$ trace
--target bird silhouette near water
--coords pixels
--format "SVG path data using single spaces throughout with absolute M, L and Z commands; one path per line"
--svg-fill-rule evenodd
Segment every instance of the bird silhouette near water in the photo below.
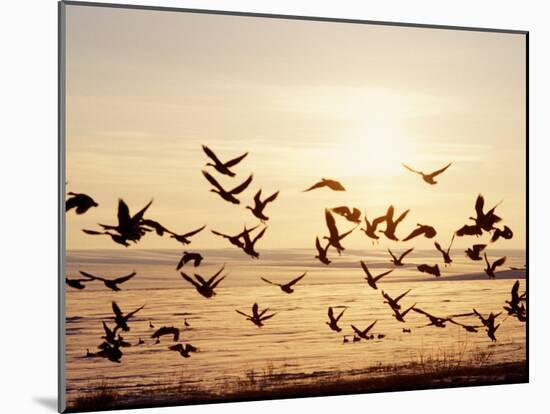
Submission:
M 360 230 L 364 232 L 367 237 L 370 238 L 373 243 L 378 242 L 380 237 L 376 233 L 377 227 L 382 223 L 386 221 L 386 215 L 377 217 L 370 222 L 367 217 L 366 211 L 364 217 L 365 224 L 365 228 L 360 228 Z
M 328 240 L 330 246 L 332 246 L 336 249 L 339 254 L 345 249 L 341 244 L 341 240 L 350 234 L 357 227 L 355 227 L 348 231 L 344 233 L 340 234 L 335 221 L 334 217 L 331 213 L 329 209 L 325 209 L 325 219 L 327 227 L 329 231 L 329 236 L 323 237 Z
M 236 312 L 246 317 L 246 319 L 250 321 L 258 327 L 263 327 L 263 322 L 271 318 L 277 314 L 273 313 L 268 315 L 265 314 L 269 311 L 269 307 L 264 309 L 265 310 L 259 311 L 259 307 L 257 303 L 254 303 L 252 307 L 252 315 L 249 315 L 237 309 Z
M 388 252 L 392 258 L 390 261 L 391 262 L 396 266 L 404 266 L 403 259 L 410 253 L 415 249 L 411 248 L 405 251 L 398 257 L 394 255 L 392 251 L 388 248 Z
M 114 320 L 118 328 L 122 329 L 124 331 L 129 331 L 130 329 L 127 323 L 136 313 L 145 307 L 144 305 L 125 315 L 122 312 L 120 308 L 114 300 L 112 303 L 112 309 L 115 315 Z
M 438 265 L 436 264 L 434 265 L 422 264 L 417 266 L 417 268 L 420 272 L 429 274 L 438 277 L 442 276 Z
M 263 200 L 261 200 L 261 194 L 262 190 L 260 188 L 254 197 L 254 207 L 249 206 L 245 207 L 250 210 L 256 218 L 257 217 L 263 223 L 270 219 L 264 214 L 264 210 L 268 203 L 272 202 L 278 197 L 279 191 L 276 192 L 271 195 Z
M 370 335 L 369 337 L 368 334 L 376 324 L 378 320 L 375 320 L 363 330 L 362 330 L 358 328 L 354 325 L 352 323 L 351 327 L 359 338 L 367 340 L 370 339 Z
M 202 255 L 200 253 L 184 251 L 182 256 L 176 267 L 176 270 L 180 270 L 183 266 L 189 262 L 193 262 L 194 267 L 198 267 L 202 261 L 203 259 Z
M 394 206 L 391 204 L 387 211 L 385 218 L 386 228 L 379 231 L 384 234 L 388 239 L 395 241 L 399 240 L 395 234 L 397 227 L 406 217 L 410 210 L 408 209 L 403 212 L 397 219 L 393 219 L 395 211 L 394 210 Z
M 489 277 L 494 279 L 496 277 L 495 272 L 497 267 L 501 266 L 505 263 L 506 259 L 506 256 L 502 257 L 498 259 L 492 263 L 489 263 L 488 258 L 486 253 L 484 253 L 484 257 L 486 264 L 486 268 L 484 269 L 486 273 Z
M 172 335 L 173 338 L 172 338 L 174 342 L 178 341 L 180 336 L 180 330 L 177 328 L 172 326 L 168 327 L 164 326 L 154 332 L 151 336 L 151 338 L 159 338 L 165 335 Z
M 472 260 L 475 261 L 480 261 L 484 259 L 479 254 L 486 248 L 486 244 L 474 244 L 471 248 L 467 248 L 467 250 L 465 250 L 466 255 Z
M 169 237 L 172 238 L 181 243 L 184 245 L 190 244 L 191 242 L 189 238 L 199 233 L 206 228 L 206 224 L 201 227 L 186 233 L 182 234 L 177 234 L 171 231 L 167 232 L 172 235 Z
M 431 226 L 418 223 L 417 228 L 413 230 L 410 234 L 403 239 L 401 240 L 404 242 L 411 240 L 416 237 L 423 235 L 425 236 L 423 237 L 430 239 L 434 237 L 437 233 L 435 229 Z
M 344 308 L 335 318 L 333 307 L 329 307 L 328 309 L 328 313 L 329 321 L 325 323 L 330 327 L 330 329 L 336 332 L 339 332 L 343 330 L 338 326 L 339 319 L 340 320 L 347 308 Z
M 331 262 L 331 260 L 329 260 L 327 255 L 328 249 L 330 246 L 330 242 L 327 242 L 326 246 L 322 248 L 320 241 L 318 237 L 316 237 L 316 245 L 317 255 L 314 257 L 317 259 L 322 263 L 328 266 Z
M 227 275 L 218 278 L 225 268 L 225 264 L 212 276 L 206 281 L 201 275 L 195 273 L 194 275 L 195 279 L 194 279 L 183 272 L 179 272 L 182 278 L 194 286 L 197 291 L 201 295 L 206 298 L 210 298 L 216 295 L 216 293 L 214 290 L 219 284 L 219 283 L 225 279 Z
M 370 287 L 376 290 L 378 288 L 376 283 L 385 276 L 391 273 L 393 270 L 386 271 L 376 276 L 373 276 L 368 268 L 367 264 L 363 261 L 360 261 L 361 266 L 366 275 L 365 279 Z
M 340 206 L 338 207 L 332 208 L 331 211 L 347 219 L 348 221 L 359 224 L 361 222 L 360 217 L 361 217 L 361 213 L 359 209 L 355 208 L 350 209 L 349 207 L 345 206 Z
M 455 238 L 455 234 L 452 235 L 451 241 L 447 249 L 445 251 L 437 241 L 435 242 L 434 243 L 435 248 L 442 254 L 445 266 L 452 263 L 452 259 L 450 255 L 450 251 Z
M 117 286 L 135 277 L 137 273 L 133 272 L 125 276 L 120 277 L 113 279 L 107 279 L 103 277 L 93 275 L 89 273 L 83 271 L 79 271 L 79 273 L 86 277 L 91 281 L 95 280 L 103 282 L 105 286 L 114 291 L 118 291 L 122 290 Z
M 294 293 L 293 286 L 301 280 L 306 276 L 307 272 L 304 272 L 304 273 L 292 280 L 286 283 L 282 284 L 273 282 L 263 277 L 260 278 L 266 283 L 280 287 L 280 289 L 284 292 L 288 294 Z

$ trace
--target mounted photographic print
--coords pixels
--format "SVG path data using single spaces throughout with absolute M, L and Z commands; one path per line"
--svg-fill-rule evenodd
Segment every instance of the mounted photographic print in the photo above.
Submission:
M 194 10 L 61 2 L 60 7 L 60 411 L 85 411 L 528 382 L 527 335 L 527 32 Z

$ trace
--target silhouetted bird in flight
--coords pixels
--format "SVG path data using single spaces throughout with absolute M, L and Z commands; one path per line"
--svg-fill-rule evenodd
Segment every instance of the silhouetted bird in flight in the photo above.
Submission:
M 377 322 L 377 320 L 376 320 L 373 322 L 363 330 L 358 329 L 357 327 L 352 324 L 351 326 L 352 328 L 359 338 L 365 339 L 367 340 L 371 338 L 368 336 L 368 332 L 372 329 Z
M 105 286 L 114 291 L 118 291 L 122 290 L 117 286 L 129 280 L 135 276 L 137 272 L 132 272 L 131 274 L 117 278 L 113 279 L 106 279 L 102 277 L 93 275 L 83 271 L 79 271 L 79 273 L 86 277 L 87 277 L 91 280 L 95 280 L 103 282 Z
M 404 317 L 405 317 L 407 313 L 411 311 L 416 305 L 416 302 L 415 304 L 411 306 L 402 312 L 401 311 L 392 307 L 392 311 L 394 312 L 392 316 L 398 321 L 404 323 L 405 323 Z
M 452 164 L 453 163 L 450 163 L 444 167 L 429 174 L 424 173 L 420 171 L 418 171 L 410 167 L 405 164 L 402 164 L 406 169 L 414 173 L 421 175 L 423 180 L 427 183 L 433 185 L 434 185 L 438 182 L 433 179 L 448 169 Z
M 505 262 L 506 260 L 506 256 L 500 258 L 495 261 L 491 264 L 489 262 L 486 253 L 484 253 L 484 257 L 486 264 L 487 267 L 484 269 L 487 275 L 491 278 L 495 278 L 495 271 L 498 266 L 502 266 Z
M 422 264 L 418 266 L 417 267 L 417 268 L 420 272 L 429 274 L 438 277 L 442 276 L 441 275 L 440 270 L 437 264 L 432 266 L 431 266 L 427 264 Z
M 486 244 L 476 244 L 466 250 L 465 251 L 466 254 L 471 260 L 476 261 L 480 261 L 483 259 L 480 255 L 481 251 L 485 250 Z
M 361 217 L 361 213 L 359 209 L 355 208 L 351 209 L 348 207 L 344 206 L 341 206 L 330 209 L 333 210 L 331 211 L 342 216 L 348 220 L 348 221 L 359 224 L 361 222 L 360 217 Z
M 120 363 L 120 359 L 124 356 L 120 350 L 120 344 L 111 345 L 111 344 L 106 343 L 102 350 L 98 352 L 93 354 L 88 351 L 87 356 L 98 357 L 105 358 L 112 362 Z
M 305 192 L 320 188 L 327 187 L 334 191 L 345 191 L 345 189 L 341 183 L 335 180 L 327 179 L 323 178 L 318 182 L 313 185 L 304 191 Z
M 398 302 L 404 297 L 411 291 L 411 288 L 394 299 L 388 295 L 388 294 L 383 291 L 382 290 L 382 295 L 386 300 L 383 302 L 389 304 L 389 306 L 393 309 L 401 310 L 401 306 Z
M 213 151 L 206 146 L 204 144 L 202 147 L 207 156 L 214 162 L 214 164 L 210 163 L 205 164 L 208 166 L 211 166 L 215 168 L 215 170 L 222 174 L 227 175 L 234 178 L 235 174 L 229 169 L 236 165 L 243 159 L 248 155 L 248 152 L 238 157 L 228 161 L 224 163 L 220 161 Z
M 184 234 L 177 234 L 171 231 L 168 231 L 169 234 L 171 234 L 170 238 L 173 238 L 184 245 L 190 244 L 191 242 L 188 238 L 193 236 L 197 234 L 207 227 L 206 226 L 205 224 L 204 226 Z
M 327 244 L 324 248 L 322 247 L 318 237 L 316 237 L 316 247 L 318 254 L 314 257 L 317 258 L 322 263 L 328 265 L 332 262 L 327 258 L 327 252 L 331 242 L 327 242 Z
M 269 311 L 269 308 L 265 308 L 264 310 L 260 312 L 259 308 L 257 303 L 254 303 L 252 307 L 252 315 L 249 315 L 237 309 L 236 312 L 246 317 L 246 319 L 250 321 L 259 327 L 262 327 L 264 321 L 271 318 L 276 315 L 276 312 L 268 315 L 264 315 Z
M 183 344 L 179 343 L 180 344 L 173 345 L 168 348 L 170 350 L 174 351 L 179 352 L 182 357 L 188 358 L 191 356 L 189 352 L 197 352 L 198 350 L 197 348 L 190 344 L 186 344 L 184 348 Z
M 329 232 L 329 236 L 323 237 L 328 240 L 329 244 L 330 245 L 336 248 L 337 251 L 340 255 L 342 251 L 346 249 L 341 245 L 340 241 L 352 232 L 355 228 L 355 227 L 347 232 L 343 233 L 344 234 L 339 234 L 334 217 L 331 213 L 329 209 L 325 209 L 325 218 L 326 222 Z
M 262 190 L 260 188 L 254 197 L 254 207 L 247 206 L 246 208 L 251 210 L 254 216 L 258 218 L 263 223 L 270 219 L 263 212 L 267 204 L 274 201 L 278 197 L 279 191 L 276 192 L 262 201 L 261 198 L 261 194 Z
M 425 315 L 430 321 L 430 323 L 424 326 L 433 326 L 431 325 L 441 328 L 445 328 L 447 320 L 449 320 L 447 318 L 443 318 L 432 315 L 421 309 L 417 308 L 413 308 L 413 311 Z
M 376 233 L 377 227 L 386 220 L 386 215 L 379 217 L 375 218 L 371 223 L 367 218 L 367 215 L 365 211 L 364 218 L 365 224 L 365 228 L 360 228 L 360 230 L 364 232 L 373 242 L 379 240 L 379 236 Z
M 399 258 L 396 257 L 389 248 L 387 249 L 392 259 L 389 261 L 391 262 L 396 266 L 404 266 L 403 262 L 402 261 L 406 256 L 414 250 L 414 248 L 409 249 L 402 253 L 399 257 Z
M 90 279 L 70 279 L 66 277 L 65 280 L 68 286 L 81 290 L 85 288 L 84 282 L 88 282 L 92 280 Z
M 447 249 L 448 250 L 443 250 L 439 243 L 438 242 L 434 242 L 435 248 L 442 254 L 445 265 L 450 264 L 452 263 L 452 259 L 450 256 L 450 252 L 452 245 L 454 241 L 455 235 L 453 234 L 451 241 Z
M 306 276 L 307 272 L 306 272 L 296 278 L 285 284 L 283 284 L 275 283 L 263 277 L 260 277 L 263 281 L 272 285 L 279 286 L 282 291 L 288 294 L 290 294 L 294 292 L 293 288 L 292 287 L 298 282 Z
M 247 254 L 253 258 L 259 258 L 259 253 L 255 249 L 255 245 L 259 239 L 263 237 L 264 234 L 268 227 L 264 227 L 261 231 L 258 232 L 256 236 L 252 240 L 250 237 L 250 232 L 246 231 L 246 227 L 242 235 L 244 243 L 242 250 Z
M 485 213 L 484 211 L 484 198 L 481 194 L 477 197 L 475 205 L 476 217 L 470 217 L 470 219 L 474 220 L 476 225 L 483 230 L 487 231 L 491 231 L 496 223 L 500 222 L 502 219 L 498 216 L 494 214 L 495 208 L 501 203 L 499 203 Z
M 239 194 L 245 190 L 249 185 L 252 182 L 253 176 L 252 174 L 242 183 L 237 186 L 231 190 L 227 191 L 207 172 L 203 170 L 202 172 L 204 176 L 215 188 L 210 190 L 212 192 L 217 193 L 220 197 L 229 202 L 235 204 L 240 204 L 240 201 L 234 196 Z
M 227 275 L 222 276 L 221 278 L 217 279 L 222 272 L 226 266 L 222 266 L 213 276 L 206 280 L 200 275 L 194 274 L 196 281 L 186 274 L 180 271 L 182 278 L 189 282 L 194 286 L 198 293 L 207 298 L 209 298 L 215 295 L 214 289 L 218 286 L 221 281 L 225 279 Z
M 125 315 L 124 315 L 119 307 L 114 300 L 112 303 L 112 308 L 115 315 L 114 320 L 118 328 L 122 329 L 124 331 L 129 331 L 130 329 L 127 324 L 127 323 L 131 317 L 136 314 L 139 310 L 143 309 L 145 305 L 143 305 L 135 310 Z
M 394 212 L 394 206 L 391 204 L 387 211 L 385 218 L 386 225 L 386 229 L 380 231 L 389 239 L 394 241 L 398 241 L 398 238 L 394 235 L 398 224 L 406 217 L 410 210 L 408 209 L 401 214 L 395 221 L 393 220 Z
M 418 223 L 417 228 L 410 233 L 406 238 L 402 239 L 403 242 L 405 242 L 422 235 L 429 239 L 434 237 L 437 233 L 435 229 L 431 226 Z
M 171 335 L 173 336 L 173 340 L 174 342 L 179 340 L 180 332 L 179 328 L 173 327 L 168 327 L 164 326 L 155 331 L 151 336 L 151 338 L 159 338 L 162 336 L 167 335 Z
M 176 270 L 180 270 L 185 264 L 191 261 L 193 262 L 194 267 L 198 267 L 203 259 L 202 255 L 199 253 L 195 253 L 184 251 L 182 256 L 176 267 Z
M 244 236 L 245 233 L 249 233 L 255 230 L 259 225 L 257 225 L 250 229 L 244 228 L 243 232 L 240 233 L 234 236 L 232 236 L 213 230 L 211 230 L 212 233 L 219 236 L 229 240 L 230 243 L 235 246 L 242 249 L 244 245 L 243 241 L 241 240 Z
M 136 243 L 149 230 L 140 225 L 145 213 L 152 203 L 152 200 L 143 208 L 131 217 L 128 206 L 122 199 L 119 199 L 118 210 L 117 214 L 118 222 L 117 226 L 111 225 L 99 224 L 103 230 L 102 232 L 91 230 L 83 230 L 85 233 L 93 235 L 98 235 L 102 234 L 109 235 L 114 241 L 127 247 L 129 241 Z M 113 231 L 117 233 L 112 233 Z
M 482 323 L 486 328 L 487 335 L 493 342 L 497 340 L 495 336 L 496 330 L 499 328 L 500 324 L 495 326 L 496 319 L 502 312 L 496 314 L 490 313 L 487 318 L 486 318 L 475 309 L 472 311 L 478 316 Z
M 465 236 L 478 236 L 482 235 L 482 229 L 476 225 L 467 225 L 467 224 L 457 230 L 455 234 L 460 237 Z
M 510 267 L 510 270 L 521 271 L 526 271 L 527 269 L 525 264 L 524 267 L 520 268 L 516 267 Z
M 519 291 L 520 283 L 518 279 L 514 284 L 511 290 L 511 300 L 506 300 L 506 304 L 510 305 L 503 308 L 508 312 L 508 314 L 516 317 L 519 321 L 524 322 L 526 321 L 526 311 L 525 307 L 522 302 L 522 300 L 525 300 L 525 294 L 521 295 L 520 296 Z
M 495 228 L 493 234 L 491 238 L 491 242 L 495 242 L 500 238 L 507 240 L 511 239 L 513 237 L 513 233 L 511 229 L 507 226 L 505 225 L 503 229 Z
M 75 209 L 76 214 L 82 214 L 86 213 L 89 209 L 93 207 L 97 207 L 98 205 L 91 197 L 85 194 L 69 192 L 70 197 L 66 200 L 66 212 L 72 209 Z
M 336 332 L 340 332 L 342 330 L 338 325 L 338 321 L 339 321 L 346 310 L 346 308 L 345 308 L 341 311 L 337 317 L 334 317 L 334 312 L 332 307 L 328 307 L 328 313 L 329 321 L 325 323 L 330 327 L 330 329 Z
M 365 273 L 367 277 L 365 277 L 369 286 L 376 290 L 378 288 L 376 284 L 381 278 L 391 273 L 393 270 L 386 271 L 375 277 L 371 274 L 368 268 L 366 263 L 364 261 L 360 261 L 361 266 Z

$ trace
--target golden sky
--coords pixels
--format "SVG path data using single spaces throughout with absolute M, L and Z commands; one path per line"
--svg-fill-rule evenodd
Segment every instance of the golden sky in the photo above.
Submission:
M 383 214 L 390 203 L 395 205 L 398 213 L 408 207 L 412 210 L 397 232 L 402 238 L 418 223 L 433 225 L 439 231 L 435 239 L 446 245 L 452 234 L 472 214 L 477 193 L 483 193 L 490 207 L 503 199 L 497 211 L 516 234 L 512 240 L 499 242 L 499 248 L 522 248 L 525 244 L 525 39 L 524 35 L 274 19 L 76 6 L 67 6 L 67 169 L 68 191 L 89 193 L 100 205 L 81 216 L 67 214 L 67 249 L 121 248 L 108 238 L 83 234 L 81 228 L 97 228 L 96 223 L 115 224 L 118 197 L 125 199 L 133 213 L 154 198 L 148 216 L 181 233 L 204 225 L 223 232 L 236 234 L 243 226 L 257 223 L 246 207 L 259 187 L 266 195 L 280 189 L 280 197 L 265 210 L 272 220 L 258 248 L 313 247 L 316 235 L 325 235 L 324 208 L 347 205 L 366 210 L 369 217 Z M 209 191 L 210 187 L 200 172 L 207 160 L 200 146 L 207 143 L 224 161 L 248 151 L 249 155 L 234 170 L 238 177 L 219 179 L 228 187 L 240 183 L 253 171 L 255 180 L 241 196 L 241 206 L 231 205 Z M 422 171 L 434 171 L 452 160 L 453 164 L 432 187 L 401 166 L 402 161 Z M 348 190 L 342 193 L 323 189 L 307 193 L 300 192 L 322 177 L 338 178 Z M 139 248 L 179 248 L 175 240 L 149 235 L 140 242 Z M 228 243 L 205 231 L 193 238 L 194 247 L 227 247 Z M 370 241 L 357 231 L 344 241 L 347 248 L 370 248 Z M 433 247 L 433 240 L 416 240 L 412 244 L 418 247 Z M 456 247 L 474 243 L 473 238 L 456 240 Z M 342 220 L 342 231 L 351 227 Z

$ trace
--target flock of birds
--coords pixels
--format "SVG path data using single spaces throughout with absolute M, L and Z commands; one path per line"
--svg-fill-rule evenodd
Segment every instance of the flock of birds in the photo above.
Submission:
M 340 206 L 332 208 L 325 208 L 324 212 L 328 235 L 315 238 L 316 258 L 324 265 L 331 265 L 329 251 L 333 248 L 340 256 L 345 249 L 341 242 L 364 222 L 364 228 L 359 229 L 373 243 L 379 243 L 381 236 L 393 241 L 407 242 L 419 237 L 433 239 L 438 233 L 433 226 L 419 223 L 400 240 L 397 234 L 410 209 L 397 214 L 391 204 L 383 215 L 370 219 L 356 207 Z M 116 224 L 100 224 L 98 230 L 82 229 L 85 234 L 109 236 L 113 242 L 127 247 L 138 242 L 149 233 L 154 232 L 159 236 L 167 235 L 185 246 L 191 243 L 191 238 L 205 229 L 206 225 L 190 231 L 181 233 L 170 230 L 157 221 L 145 217 L 152 201 L 132 216 L 127 204 L 119 198 Z M 429 322 L 425 325 L 444 329 L 448 323 L 460 326 L 468 332 L 476 332 L 483 327 L 491 340 L 496 341 L 495 333 L 500 325 L 495 322 L 503 311 L 485 316 L 474 309 L 470 312 L 446 316 L 435 316 L 418 307 L 416 303 L 405 308 L 399 302 L 411 291 L 410 289 L 394 298 L 381 289 L 382 301 L 389 306 L 396 321 L 403 323 L 410 311 L 423 315 Z M 500 203 L 486 211 L 484 197 L 479 194 L 474 205 L 475 215 L 452 235 L 449 245 L 445 249 L 435 240 L 434 247 L 441 255 L 444 266 L 452 265 L 451 248 L 456 237 L 481 236 L 484 232 L 491 234 L 491 243 L 513 237 L 513 232 L 508 226 L 496 227 L 503 220 L 494 212 Z M 211 229 L 211 233 L 224 239 L 253 259 L 260 258 L 256 245 L 266 232 L 269 219 L 265 211 L 268 205 L 277 199 L 279 190 L 264 199 L 260 188 L 253 197 L 253 206 L 245 206 L 260 223 L 250 228 L 244 227 L 242 231 L 234 235 Z M 247 157 L 246 153 L 223 163 L 211 149 L 203 145 L 203 151 L 209 159 L 205 166 L 212 168 L 221 176 L 217 178 L 204 169 L 201 173 L 212 187 L 210 191 L 229 203 L 237 205 L 241 202 L 237 197 L 251 185 L 253 174 L 249 175 L 246 180 L 229 190 L 219 182 L 222 177 L 237 177 L 231 169 Z M 104 336 L 98 352 L 87 351 L 86 356 L 105 358 L 113 362 L 120 362 L 123 354 L 121 348 L 132 346 L 120 333 L 130 331 L 129 321 L 144 305 L 125 315 L 114 300 L 112 304 L 114 327 L 110 327 L 103 321 Z M 196 268 L 200 267 L 203 257 L 200 253 L 185 251 L 176 266 L 182 278 L 196 289 L 197 293 L 206 298 L 211 298 L 216 295 L 216 289 L 227 276 L 224 272 L 225 265 L 208 277 L 194 272 L 192 276 L 182 270 L 189 262 Z M 136 272 L 112 279 L 80 271 L 82 278 L 66 278 L 67 285 L 76 289 L 84 289 L 88 283 L 101 282 L 114 292 L 121 290 L 119 286 L 136 276 Z M 167 348 L 187 358 L 199 349 L 190 344 L 180 342 L 180 328 L 163 326 L 153 332 L 151 336 L 159 345 L 161 336 L 170 335 L 173 343 Z M 487 244 L 474 244 L 464 252 L 471 261 L 485 261 L 485 272 L 489 278 L 495 279 L 497 268 L 504 265 L 506 256 L 490 262 L 485 251 Z M 503 307 L 507 314 L 522 322 L 526 322 L 526 292 L 519 293 L 520 282 L 516 281 L 511 290 L 511 297 Z M 66 202 L 66 211 L 74 210 L 76 214 L 85 214 L 90 208 L 98 207 L 98 203 L 86 194 L 69 192 Z M 351 333 L 343 336 L 343 343 L 385 338 L 384 334 L 371 333 L 378 320 L 374 320 L 362 329 L 351 323 Z M 258 303 L 253 303 L 250 314 L 236 308 L 236 312 L 258 327 L 276 315 L 267 308 L 260 310 Z M 339 323 L 347 308 L 343 306 L 328 307 L 328 327 L 339 334 L 342 330 Z M 373 276 L 366 261 L 360 261 L 367 285 L 376 291 L 381 279 L 392 273 L 393 269 Z M 324 188 L 334 191 L 346 191 L 345 187 L 337 180 L 323 178 L 303 192 Z M 277 286 L 286 294 L 292 294 L 296 284 L 306 276 L 306 272 L 286 283 L 280 283 L 261 277 L 262 282 Z M 418 171 L 404 164 L 404 168 L 421 176 L 424 182 L 431 185 L 437 184 L 435 178 L 447 170 L 453 163 L 431 173 Z M 405 266 L 404 259 L 414 251 L 414 247 L 397 254 L 387 249 L 394 267 Z M 432 265 L 424 263 L 417 266 L 419 272 L 440 277 L 441 271 L 438 264 Z M 343 218 L 353 226 L 342 233 L 337 226 L 336 215 Z M 471 325 L 460 322 L 461 317 L 476 316 L 482 325 Z M 411 333 L 411 328 L 403 328 L 403 333 Z M 140 337 L 136 346 L 146 343 Z M 337 316 L 334 310 L 343 307 Z M 154 329 L 153 323 L 149 320 L 149 328 Z M 185 328 L 190 326 L 185 319 Z

